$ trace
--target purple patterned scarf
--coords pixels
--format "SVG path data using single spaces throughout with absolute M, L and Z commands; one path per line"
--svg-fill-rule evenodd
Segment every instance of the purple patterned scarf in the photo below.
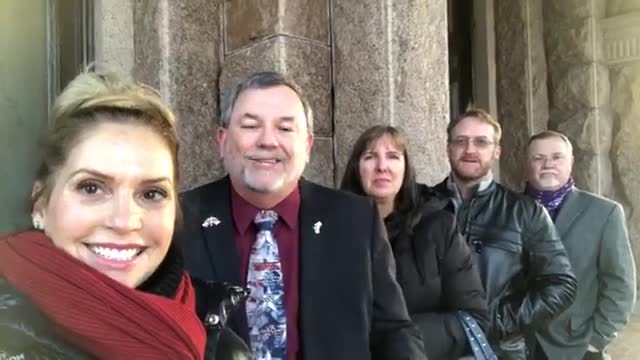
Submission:
M 551 217 L 555 220 L 557 214 L 566 196 L 575 186 L 574 180 L 570 178 L 568 182 L 559 189 L 554 191 L 539 191 L 535 189 L 527 183 L 524 193 L 533 198 L 537 202 L 547 209 Z

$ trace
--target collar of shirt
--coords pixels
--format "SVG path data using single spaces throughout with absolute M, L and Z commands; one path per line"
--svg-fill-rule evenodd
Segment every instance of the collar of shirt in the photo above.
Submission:
M 454 180 L 455 176 L 452 172 L 447 179 L 447 188 L 452 191 L 454 195 L 452 201 L 456 210 L 463 204 L 463 200 L 459 189 Z M 493 177 L 491 173 L 487 178 L 481 181 L 477 184 L 475 189 L 473 193 L 477 193 L 486 189 L 490 186 L 493 181 Z
M 232 214 L 237 231 L 241 234 L 245 234 L 248 230 L 250 225 L 253 224 L 256 214 L 261 210 L 272 210 L 276 212 L 278 216 L 290 229 L 294 229 L 297 225 L 299 219 L 300 197 L 299 186 L 296 186 L 292 192 L 283 200 L 271 209 L 260 209 L 241 197 L 231 184 L 231 196 Z

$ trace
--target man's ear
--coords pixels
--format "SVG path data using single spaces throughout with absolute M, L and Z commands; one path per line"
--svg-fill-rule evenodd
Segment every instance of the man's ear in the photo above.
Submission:
M 216 141 L 218 145 L 218 150 L 221 158 L 223 153 L 225 141 L 226 141 L 227 129 L 221 126 L 219 126 L 216 130 Z
M 310 161 L 311 153 L 314 141 L 314 135 L 311 133 L 309 133 L 307 137 L 307 163 L 311 162 Z
M 494 153 L 494 157 L 497 161 L 498 160 L 500 159 L 501 151 L 501 146 L 499 145 L 497 145 L 495 150 Z
M 570 165 L 571 173 L 573 172 L 573 168 L 575 161 L 575 157 L 572 155 L 571 154 L 570 161 Z

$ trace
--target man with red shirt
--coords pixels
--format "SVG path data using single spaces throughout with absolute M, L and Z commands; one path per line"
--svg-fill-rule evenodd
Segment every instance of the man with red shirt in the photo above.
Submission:
M 219 148 L 228 176 L 185 193 L 181 200 L 184 218 L 182 228 L 176 236 L 184 251 L 187 267 L 195 277 L 246 286 L 251 293 L 244 309 L 231 315 L 229 322 L 251 347 L 257 359 L 333 359 L 425 359 L 422 342 L 408 315 L 401 290 L 395 279 L 395 264 L 375 206 L 364 198 L 323 187 L 305 180 L 301 176 L 309 157 L 313 141 L 312 111 L 297 85 L 277 72 L 254 73 L 235 88 L 221 117 L 217 135 Z

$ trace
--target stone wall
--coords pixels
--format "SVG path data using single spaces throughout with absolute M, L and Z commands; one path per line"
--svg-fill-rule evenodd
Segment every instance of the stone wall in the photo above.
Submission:
M 531 135 L 547 128 L 548 117 L 547 68 L 543 37 L 542 0 L 495 0 L 496 69 L 496 87 L 498 110 L 497 118 L 503 129 L 501 161 L 500 162 L 500 182 L 514 189 L 522 189 L 524 178 L 524 159 L 527 141 Z
M 254 71 L 275 70 L 287 74 L 299 83 L 310 99 L 315 119 L 315 141 L 310 163 L 304 175 L 312 180 L 331 186 L 338 186 L 353 143 L 363 130 L 374 124 L 390 124 L 398 126 L 408 134 L 411 151 L 419 180 L 430 183 L 441 180 L 449 170 L 445 154 L 445 133 L 449 118 L 446 1 L 375 0 L 363 2 L 340 0 L 211 1 L 203 0 L 125 0 L 119 5 L 103 0 L 97 0 L 98 69 L 110 69 L 158 88 L 177 114 L 182 147 L 180 155 L 182 176 L 181 189 L 192 188 L 222 175 L 223 171 L 214 140 L 214 130 L 221 103 L 225 101 L 227 91 L 238 81 Z
M 610 101 L 613 121 L 612 134 L 613 143 L 610 155 L 612 160 L 613 184 L 613 197 L 624 205 L 636 261 L 640 261 L 640 172 L 637 165 L 640 158 L 640 122 L 638 118 L 640 111 L 640 1 L 608 1 L 607 18 L 602 20 L 604 44 L 604 58 L 609 67 L 611 90 Z
M 214 141 L 214 123 L 218 113 L 218 77 L 220 69 L 221 18 L 221 5 L 219 1 L 199 0 L 135 0 L 133 9 L 135 62 L 132 76 L 159 89 L 164 99 L 168 101 L 176 113 L 180 139 L 181 189 L 187 189 L 208 182 L 222 174 L 222 168 Z
M 609 155 L 612 142 L 612 121 L 609 103 L 610 90 L 608 69 L 603 60 L 603 49 L 602 34 L 599 23 L 605 14 L 605 1 L 558 1 L 546 0 L 544 12 L 545 20 L 545 43 L 548 57 L 550 109 L 549 127 L 567 135 L 573 141 L 575 161 L 573 176 L 579 187 L 607 196 L 612 196 L 612 182 L 611 163 Z
M 614 66 L 611 70 L 611 88 L 613 116 L 615 120 L 614 124 L 613 145 L 612 151 L 614 182 L 617 190 L 614 198 L 624 205 L 636 261 L 640 264 L 640 169 L 637 164 L 640 159 L 640 122 L 637 117 L 640 112 L 640 61 L 630 64 Z
M 131 78 L 134 64 L 134 35 L 133 0 L 109 1 L 100 0 L 94 2 L 95 12 L 95 19 L 94 23 L 95 35 L 95 53 L 96 67 L 98 71 L 109 71 L 114 72 L 125 78 Z
M 448 172 L 448 163 L 446 159 L 446 129 L 449 119 L 447 29 L 446 0 L 415 1 L 405 0 L 371 0 L 365 1 L 333 0 L 334 72 L 336 179 L 340 180 L 354 141 L 367 128 L 376 124 L 388 124 L 397 126 L 408 135 L 413 162 L 420 180 L 432 184 L 441 181 Z

